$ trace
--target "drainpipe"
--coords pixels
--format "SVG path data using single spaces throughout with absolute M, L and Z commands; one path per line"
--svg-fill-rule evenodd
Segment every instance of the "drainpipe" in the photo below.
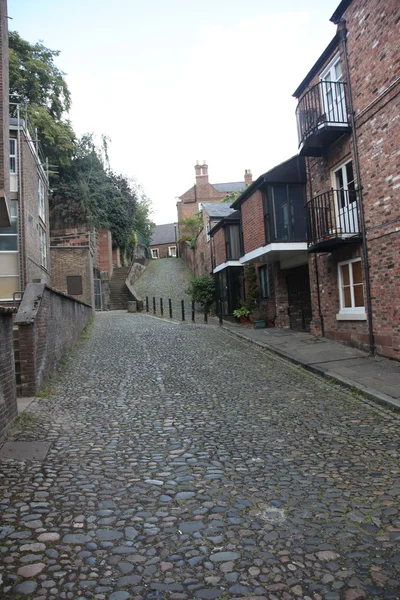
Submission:
M 325 337 L 324 319 L 322 311 L 321 303 L 320 288 L 319 278 L 318 261 L 318 253 L 315 253 L 315 272 L 317 288 L 318 310 L 321 326 L 321 333 L 322 337 Z M 307 156 L 307 177 L 309 181 L 310 193 L 310 199 L 312 199 L 312 183 L 310 165 L 310 160 Z
M 22 142 L 21 129 L 20 106 L 18 103 L 17 108 L 17 145 L 18 157 L 17 161 L 18 165 L 18 211 L 19 233 L 20 231 L 19 240 L 19 253 L 20 251 L 19 261 L 21 270 L 20 277 L 21 291 L 25 290 L 26 273 L 25 238 L 25 212 L 23 202 L 23 197 L 22 166 Z M 26 127 L 26 120 L 25 125 Z
M 352 140 L 355 163 L 355 170 L 356 174 L 357 188 L 360 210 L 360 215 L 363 243 L 363 251 L 364 267 L 366 287 L 366 293 L 368 320 L 370 354 L 374 356 L 375 350 L 375 345 L 373 325 L 372 304 L 371 295 L 370 270 L 368 257 L 367 238 L 365 222 L 365 217 L 360 169 L 357 134 L 351 87 L 347 48 L 347 31 L 345 18 L 341 20 L 338 24 L 338 33 L 340 45 L 344 60 L 345 76 L 347 83 L 350 120 L 352 129 Z

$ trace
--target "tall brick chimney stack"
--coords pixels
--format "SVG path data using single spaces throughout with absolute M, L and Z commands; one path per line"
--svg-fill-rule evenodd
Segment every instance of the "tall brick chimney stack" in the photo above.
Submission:
M 252 174 L 250 169 L 246 169 L 245 172 L 244 178 L 246 186 L 247 186 L 251 185 L 252 181 Z
M 207 184 L 208 184 L 208 166 L 204 160 L 202 165 L 201 165 L 197 162 L 196 167 L 195 165 L 196 177 L 196 185 L 201 186 Z
M 9 161 L 9 87 L 8 36 L 7 0 L 0 0 L 0 227 L 5 227 L 10 226 L 9 208 L 10 188 Z

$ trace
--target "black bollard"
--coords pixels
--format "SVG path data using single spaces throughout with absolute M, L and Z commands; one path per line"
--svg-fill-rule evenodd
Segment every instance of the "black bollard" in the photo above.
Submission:
M 156 300 L 154 296 L 153 299 L 153 314 L 156 315 Z
M 185 311 L 184 300 L 181 300 L 181 307 L 182 317 L 182 321 L 185 321 Z
M 161 316 L 163 316 L 163 300 L 164 299 L 160 298 L 160 308 Z
M 196 302 L 192 301 L 192 322 L 195 322 L 195 303 Z
M 149 299 L 147 295 L 146 297 L 146 311 L 148 314 L 149 310 Z
M 173 318 L 172 309 L 172 304 L 171 299 L 168 300 L 169 306 L 169 316 L 171 320 Z

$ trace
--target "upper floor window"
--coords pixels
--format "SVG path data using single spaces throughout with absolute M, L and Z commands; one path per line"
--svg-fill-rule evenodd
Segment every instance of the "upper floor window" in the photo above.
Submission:
M 225 228 L 226 244 L 226 248 L 227 260 L 239 260 L 241 253 L 240 228 L 239 224 L 235 225 L 230 225 Z
M 304 185 L 290 184 L 292 185 L 279 184 L 268 186 L 268 190 L 263 199 L 264 221 L 266 241 L 267 244 L 274 242 L 300 242 L 306 240 L 305 195 L 305 189 Z
M 45 188 L 42 180 L 39 175 L 38 192 L 39 216 L 42 220 L 44 223 L 45 221 Z
M 11 252 L 18 251 L 18 205 L 17 201 L 11 201 L 10 206 L 11 226 L 7 227 L 0 227 L 0 252 Z
M 346 122 L 347 119 L 345 101 L 345 94 L 342 69 L 339 55 L 337 55 L 331 62 L 325 70 L 320 76 L 323 105 L 325 112 L 325 121 L 328 123 L 335 123 Z
M 17 141 L 16 139 L 10 138 L 9 142 L 10 142 L 9 146 L 10 164 L 10 174 L 16 174 L 17 170 Z

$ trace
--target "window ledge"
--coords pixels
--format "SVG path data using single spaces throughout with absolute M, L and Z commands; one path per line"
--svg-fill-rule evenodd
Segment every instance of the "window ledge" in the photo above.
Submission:
M 359 311 L 361 312 L 354 311 L 356 312 L 340 312 L 336 314 L 336 320 L 360 321 L 364 321 L 367 320 L 367 316 L 365 311 Z

